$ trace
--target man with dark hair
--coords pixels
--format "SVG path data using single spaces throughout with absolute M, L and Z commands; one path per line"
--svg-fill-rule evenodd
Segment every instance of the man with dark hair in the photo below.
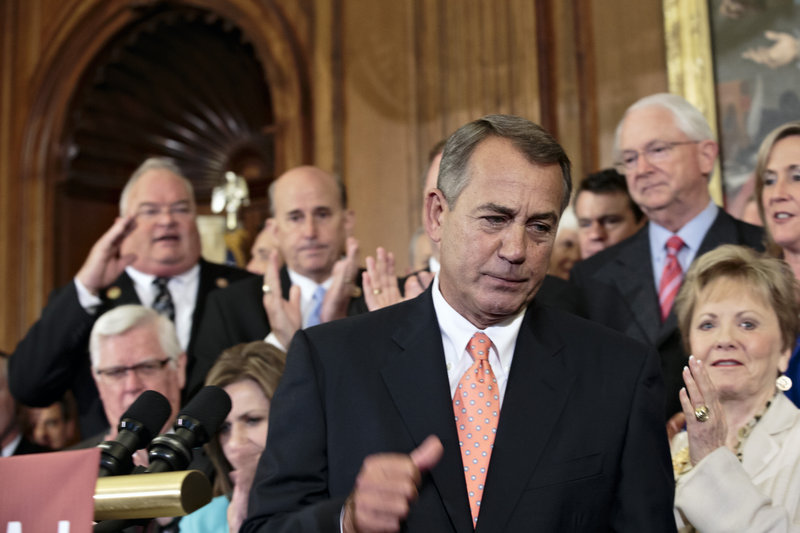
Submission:
M 297 332 L 288 353 L 286 370 L 272 403 L 267 444 L 257 470 L 243 532 L 474 532 L 559 531 L 573 530 L 674 531 L 672 512 L 673 481 L 661 412 L 663 395 L 655 352 L 619 334 L 538 302 L 537 293 L 543 281 L 560 216 L 570 199 L 570 162 L 559 144 L 539 126 L 516 116 L 490 115 L 458 129 L 445 144 L 438 186 L 426 196 L 426 230 L 440 247 L 441 267 L 431 286 L 417 298 L 356 317 Z
M 585 259 L 633 235 L 645 222 L 644 216 L 640 208 L 630 197 L 624 177 L 614 169 L 606 169 L 589 175 L 581 181 L 576 192 L 574 203 L 574 209 L 578 224 L 578 234 L 581 254 L 581 258 Z
M 61 398 L 68 388 L 72 390 L 78 406 L 81 434 L 88 435 L 99 433 L 108 427 L 95 384 L 91 377 L 88 353 L 89 336 L 96 319 L 106 311 L 121 304 L 141 304 L 154 307 L 174 321 L 181 345 L 188 355 L 187 374 L 193 377 L 197 371 L 193 353 L 207 294 L 236 280 L 251 276 L 246 271 L 205 261 L 200 257 L 200 239 L 196 222 L 196 205 L 191 183 L 171 159 L 149 158 L 133 173 L 121 194 L 120 215 L 112 226 L 94 245 L 74 280 L 52 294 L 40 317 L 16 348 L 8 364 L 12 394 L 22 403 L 31 406 L 46 406 Z M 197 389 L 184 389 L 185 399 Z M 196 377 L 195 382 L 202 384 L 205 374 Z

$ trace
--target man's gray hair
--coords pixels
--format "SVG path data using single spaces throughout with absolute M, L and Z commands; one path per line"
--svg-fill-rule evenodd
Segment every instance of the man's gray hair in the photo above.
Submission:
M 473 152 L 480 143 L 490 137 L 508 139 L 526 158 L 530 163 L 544 166 L 558 165 L 561 169 L 564 188 L 561 211 L 568 205 L 572 189 L 572 184 L 569 158 L 556 140 L 540 126 L 524 118 L 511 115 L 487 115 L 460 128 L 449 137 L 444 148 L 438 176 L 437 186 L 442 192 L 450 208 L 454 206 L 457 199 L 470 180 L 468 165 Z
M 122 191 L 119 204 L 120 212 L 120 216 L 125 216 L 128 198 L 133 187 L 143 174 L 151 170 L 166 170 L 176 175 L 183 181 L 193 205 L 195 204 L 194 192 L 192 184 L 184 175 L 183 172 L 174 160 L 164 157 L 150 157 L 143 162 L 132 174 Z
M 623 122 L 631 111 L 648 107 L 660 107 L 668 111 L 673 116 L 676 126 L 691 140 L 695 141 L 716 140 L 706 118 L 695 106 L 679 95 L 668 93 L 657 93 L 640 99 L 629 107 L 618 124 L 615 132 L 614 147 L 614 153 L 619 155 L 620 149 L 619 142 Z
M 89 344 L 92 367 L 96 370 L 100 364 L 101 344 L 104 339 L 121 335 L 136 328 L 150 327 L 154 328 L 161 347 L 164 353 L 170 360 L 172 365 L 176 364 L 179 356 L 183 351 L 178 340 L 174 325 L 169 319 L 150 308 L 139 305 L 122 305 L 108 311 L 99 317 L 92 328 Z

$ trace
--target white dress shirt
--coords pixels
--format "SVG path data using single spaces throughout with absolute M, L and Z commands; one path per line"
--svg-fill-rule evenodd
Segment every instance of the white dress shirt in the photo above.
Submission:
M 175 311 L 175 327 L 180 344 L 183 350 L 187 349 L 190 339 L 192 323 L 192 318 L 196 303 L 199 284 L 200 265 L 196 265 L 182 274 L 171 277 L 168 282 L 167 287 L 172 298 Z M 125 270 L 131 279 L 138 297 L 143 306 L 151 307 L 156 297 L 158 290 L 153 283 L 157 276 L 140 272 L 129 265 Z M 99 296 L 91 294 L 88 290 L 77 278 L 74 278 L 80 304 L 89 314 L 94 314 L 97 308 L 102 302 Z
M 441 293 L 439 286 L 439 274 L 434 277 L 432 290 L 433 302 L 441 334 L 450 386 L 450 397 L 454 395 L 459 382 L 465 373 L 473 365 L 473 359 L 466 350 L 468 342 L 477 331 L 483 331 L 492 341 L 489 357 L 489 362 L 496 377 L 500 393 L 500 405 L 502 406 L 517 339 L 525 311 L 524 308 L 514 316 L 498 324 L 489 327 L 484 330 L 480 330 L 450 306 Z
M 300 287 L 301 294 L 300 303 L 303 328 L 307 327 L 309 318 L 313 308 L 313 296 L 319 286 L 322 286 L 326 291 L 330 289 L 333 279 L 329 278 L 320 285 L 313 280 L 287 268 L 292 285 L 296 285 Z M 273 332 L 270 332 L 265 339 L 266 342 L 284 351 L 289 347 L 284 347 Z
M 677 235 L 682 239 L 685 245 L 676 255 L 684 275 L 694 259 L 701 244 L 717 216 L 719 209 L 714 202 L 710 201 L 707 207 L 678 231 L 674 233 L 652 221 L 649 222 L 648 227 L 651 257 L 656 291 L 658 291 L 667 256 L 666 243 L 671 236 Z

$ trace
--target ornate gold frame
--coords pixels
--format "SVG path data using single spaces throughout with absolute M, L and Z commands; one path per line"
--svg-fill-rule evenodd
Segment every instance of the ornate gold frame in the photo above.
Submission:
M 663 7 L 669 91 L 683 96 L 704 113 L 718 139 L 716 97 L 714 81 L 714 62 L 711 43 L 710 20 L 707 1 L 689 0 L 662 0 Z M 718 160 L 709 187 L 712 197 L 718 205 L 724 205 L 720 166 Z

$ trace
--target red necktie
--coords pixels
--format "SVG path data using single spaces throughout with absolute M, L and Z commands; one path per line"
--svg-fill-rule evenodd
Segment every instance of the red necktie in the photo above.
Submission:
M 454 395 L 454 411 L 466 482 L 474 527 L 477 523 L 484 485 L 493 446 L 500 411 L 499 390 L 496 379 L 488 360 L 491 341 L 483 332 L 477 332 L 471 339 L 466 348 L 474 362 L 461 379 Z
M 684 245 L 682 239 L 676 235 L 674 235 L 668 239 L 666 244 L 667 254 L 666 262 L 662 273 L 659 290 L 659 302 L 661 310 L 661 318 L 663 322 L 669 314 L 683 277 L 683 272 L 677 257 L 678 252 Z

